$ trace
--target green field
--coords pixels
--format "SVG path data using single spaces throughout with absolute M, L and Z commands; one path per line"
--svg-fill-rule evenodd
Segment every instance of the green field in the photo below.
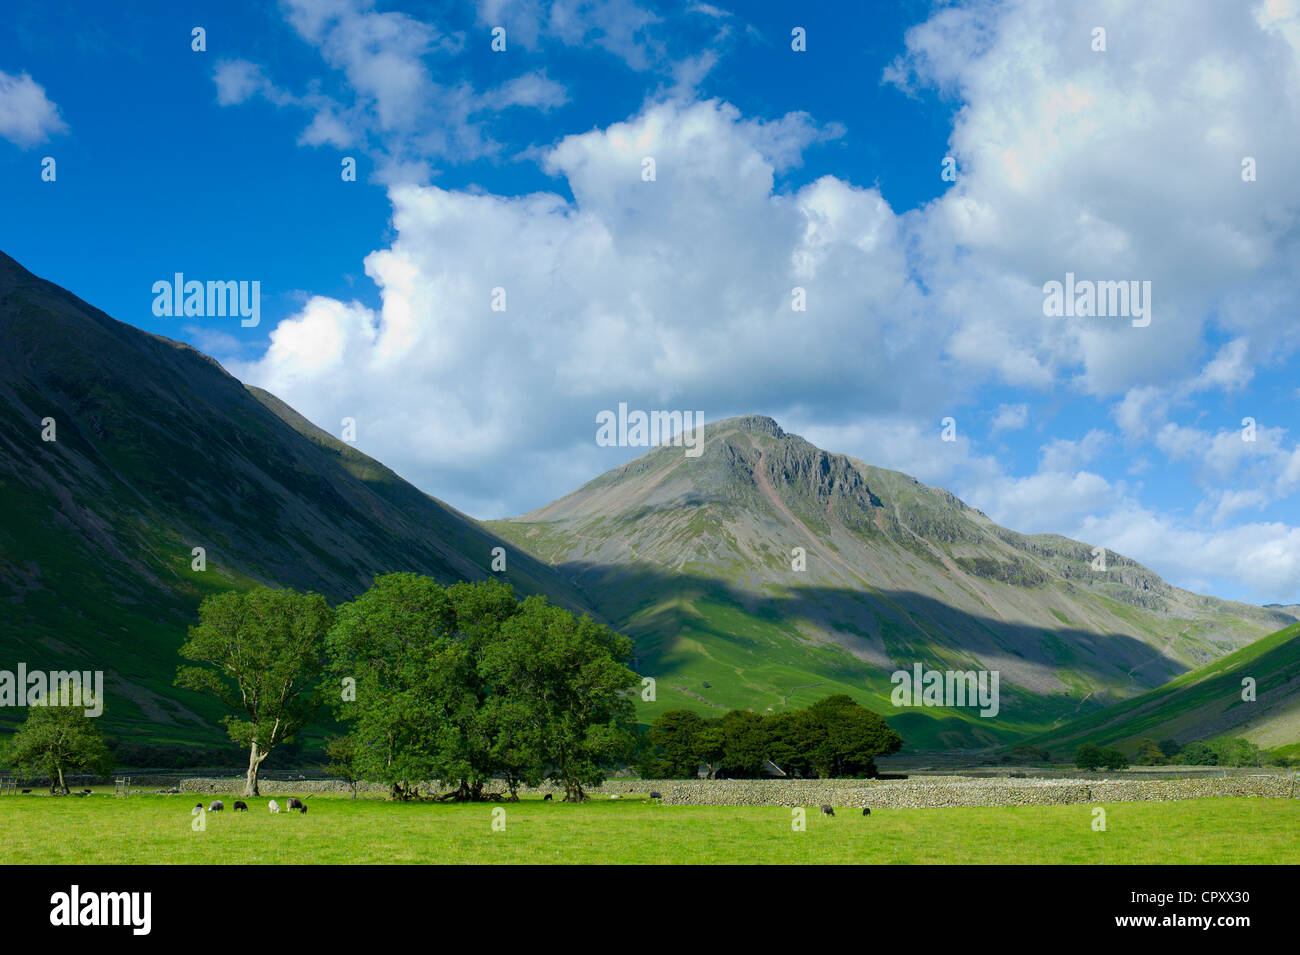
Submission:
M 1092 831 L 1093 805 L 951 809 L 875 810 L 867 819 L 846 806 L 833 819 L 808 810 L 806 832 L 793 832 L 789 808 L 664 806 L 642 799 L 612 801 L 602 796 L 581 806 L 536 801 L 496 804 L 395 803 L 313 795 L 308 814 L 269 814 L 266 798 L 251 800 L 252 812 L 207 814 L 205 832 L 191 831 L 192 795 L 114 797 L 98 792 L 90 797 L 6 796 L 0 800 L 0 838 L 5 863 L 182 863 L 186 864 L 361 863 L 857 863 L 1024 864 L 1300 863 L 1300 800 L 1230 799 L 1105 804 L 1107 832 Z M 505 831 L 492 831 L 493 809 L 504 809 Z

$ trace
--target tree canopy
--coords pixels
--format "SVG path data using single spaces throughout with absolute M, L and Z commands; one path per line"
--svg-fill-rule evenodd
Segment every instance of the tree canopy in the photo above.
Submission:
M 804 710 L 788 710 L 766 715 L 736 709 L 711 721 L 687 710 L 669 710 L 652 722 L 640 765 L 642 774 L 652 778 L 693 778 L 702 763 L 712 778 L 750 778 L 763 775 L 769 761 L 792 777 L 862 777 L 876 774 L 875 758 L 898 751 L 902 738 L 879 716 L 843 694 L 827 697 Z
M 629 639 L 534 596 L 518 602 L 508 584 L 493 581 L 445 586 L 411 573 L 381 575 L 367 592 L 340 608 L 328 639 L 331 677 L 355 680 L 355 699 L 340 701 L 339 715 L 350 723 L 356 743 L 358 772 L 389 784 L 395 797 L 414 796 L 421 781 L 441 780 L 456 786 L 452 798 L 480 800 L 491 777 L 503 776 L 513 796 L 518 787 L 550 778 L 566 788 L 566 799 L 583 799 L 583 787 L 599 783 L 613 764 L 631 755 L 633 707 L 627 692 L 638 680 L 625 665 L 632 651 Z
M 65 774 L 77 770 L 89 770 L 98 775 L 108 774 L 112 767 L 112 758 L 94 718 L 87 716 L 81 707 L 51 705 L 30 706 L 27 719 L 10 740 L 5 755 L 5 762 L 24 776 L 49 778 L 51 793 L 69 793 Z
M 204 665 L 179 667 L 175 684 L 214 696 L 234 712 L 223 720 L 232 741 L 250 750 L 244 796 L 258 795 L 258 769 L 276 745 L 291 740 L 317 713 L 320 705 L 314 690 L 324 665 L 324 642 L 333 614 L 322 596 L 260 587 L 244 592 L 234 591 L 207 597 L 199 607 L 199 624 L 190 628 L 187 642 L 180 648 L 180 656 Z

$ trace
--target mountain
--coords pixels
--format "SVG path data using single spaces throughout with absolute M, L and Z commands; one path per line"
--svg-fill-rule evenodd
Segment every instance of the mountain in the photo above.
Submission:
M 718 713 L 730 708 L 779 709 L 788 698 L 805 705 L 824 693 L 847 692 L 886 715 L 912 748 L 980 746 L 1019 736 L 1154 687 L 1292 622 L 1286 613 L 1204 597 L 1173 587 L 1150 570 L 1118 554 L 1108 554 L 1105 572 L 1094 570 L 1092 546 L 1054 535 L 1025 535 L 1003 528 L 950 493 L 901 474 L 821 450 L 765 417 L 747 416 L 705 425 L 705 451 L 693 459 L 679 447 L 661 446 L 534 512 L 488 525 L 535 555 L 581 590 L 602 614 L 637 641 L 641 672 L 658 680 L 656 709 L 682 706 Z M 918 663 L 929 669 L 987 669 L 1000 671 L 1001 713 L 989 720 L 965 708 L 893 708 L 889 673 Z M 805 549 L 806 571 L 793 570 L 793 548 Z
M 402 480 L 390 470 L 312 425 L 276 397 L 241 384 L 212 359 L 186 345 L 120 323 L 0 254 L 0 608 L 0 667 L 103 669 L 108 698 L 104 721 L 138 741 L 219 738 L 207 700 L 172 687 L 179 646 L 204 594 L 263 583 L 316 591 L 337 602 L 363 591 L 377 573 L 411 569 L 447 582 L 488 577 L 492 548 L 504 543 L 476 522 Z M 574 588 L 525 554 L 510 554 L 506 577 L 520 592 L 541 593 L 576 610 L 584 607 Z M 206 571 L 192 570 L 194 547 L 206 549 Z M 41 440 L 45 418 L 53 418 L 55 441 Z
M 172 687 L 178 648 L 204 594 L 262 583 L 319 591 L 336 603 L 357 594 L 379 573 L 410 569 L 446 581 L 487 578 L 493 547 L 508 546 L 510 583 L 576 610 L 589 610 L 637 639 L 638 669 L 658 680 L 658 696 L 642 716 L 683 705 L 715 713 L 734 707 L 767 710 L 845 691 L 888 716 L 912 749 L 981 746 L 1030 735 L 1151 689 L 1295 621 L 1294 608 L 1266 609 L 1189 594 L 1121 555 L 1110 554 L 1105 572 L 1093 571 L 1091 546 L 1051 535 L 1021 535 L 1000 527 L 950 494 L 903 475 L 818 449 L 765 417 L 743 417 L 708 425 L 703 455 L 687 458 L 681 448 L 659 447 L 530 515 L 483 525 L 418 490 L 382 465 L 312 424 L 273 395 L 241 384 L 210 358 L 185 345 L 121 323 L 0 256 L 0 668 L 104 669 L 110 730 L 139 742 L 217 740 L 216 711 L 208 700 Z M 987 721 L 960 708 L 895 710 L 888 674 L 918 663 L 933 669 L 997 669 L 1001 675 L 1001 712 Z M 793 548 L 806 551 L 806 570 L 792 570 Z M 206 570 L 192 569 L 194 547 L 206 550 Z
M 1290 755 L 1300 755 L 1300 622 L 1268 636 L 1218 660 L 1180 676 L 1162 686 L 1103 710 L 1050 730 L 1027 742 L 1057 753 L 1068 753 L 1087 741 L 1102 746 L 1121 744 L 1137 738 L 1174 739 L 1182 743 L 1222 736 L 1243 736 L 1266 750 L 1287 749 Z M 1254 679 L 1255 700 L 1243 700 L 1243 680 Z

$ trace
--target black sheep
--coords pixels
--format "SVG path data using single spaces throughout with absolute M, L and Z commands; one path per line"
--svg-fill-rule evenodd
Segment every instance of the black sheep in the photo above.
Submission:
M 297 810 L 303 813 L 307 811 L 306 805 L 296 797 L 290 797 L 287 802 L 287 808 L 290 810 Z
M 869 816 L 871 812 L 870 807 L 864 807 L 862 811 L 862 816 Z
M 543 801 L 553 801 L 553 794 L 548 793 L 543 796 Z
M 246 812 L 248 811 L 248 807 L 246 803 L 242 801 L 235 801 L 233 807 L 234 811 L 239 812 L 241 811 Z
M 650 799 L 662 799 L 662 795 L 657 791 L 651 791 L 649 795 Z
M 834 811 L 832 806 L 826 804 L 822 804 L 820 808 L 821 814 L 829 816 L 834 816 Z

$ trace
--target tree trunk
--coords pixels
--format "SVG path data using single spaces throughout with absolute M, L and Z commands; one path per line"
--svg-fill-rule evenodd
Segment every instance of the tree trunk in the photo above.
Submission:
M 56 767 L 58 779 L 58 787 L 65 796 L 69 793 L 69 788 L 65 781 L 61 765 Z
M 254 740 L 250 748 L 250 760 L 243 794 L 246 798 L 260 796 L 258 780 L 258 773 L 261 761 L 259 757 L 258 746 Z

